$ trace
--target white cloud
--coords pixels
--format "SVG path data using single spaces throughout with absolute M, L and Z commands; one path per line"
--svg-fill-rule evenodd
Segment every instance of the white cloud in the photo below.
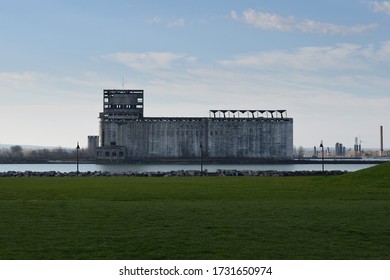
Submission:
M 0 81 L 2 85 L 6 84 L 15 88 L 28 87 L 34 87 L 44 80 L 47 79 L 48 75 L 44 73 L 34 72 L 0 72 Z
M 296 20 L 293 16 L 284 17 L 276 14 L 261 12 L 257 12 L 251 9 L 250 9 L 243 12 L 241 16 L 235 11 L 231 11 L 231 17 L 235 20 L 239 20 L 260 29 L 280 31 L 285 32 L 297 30 L 304 32 L 309 32 L 332 35 L 336 34 L 345 35 L 361 33 L 376 28 L 376 24 L 349 26 L 337 25 L 330 23 L 319 22 L 314 20 L 308 19 L 301 21 Z
M 258 13 L 253 10 L 248 10 L 243 13 L 241 17 L 234 11 L 232 13 L 232 18 L 236 20 L 241 20 L 250 25 L 252 25 L 257 28 L 269 30 L 286 31 L 291 31 L 296 24 L 294 17 L 282 17 L 278 15 L 274 14 L 258 12 Z
M 155 52 L 133 53 L 126 53 L 122 52 L 120 53 L 115 53 L 102 56 L 103 58 L 119 63 L 124 64 L 133 69 L 142 71 L 146 71 L 160 69 L 167 69 L 171 67 L 175 62 L 181 61 L 192 62 L 197 59 L 188 56 L 184 54 L 180 54 L 168 52 Z
M 376 54 L 377 59 L 383 62 L 390 62 L 390 40 L 385 42 L 384 42 L 381 47 Z
M 161 23 L 161 18 L 156 16 L 156 17 L 151 18 L 146 20 L 146 23 L 151 24 L 155 24 L 157 25 Z
M 178 18 L 169 22 L 165 21 L 160 17 L 156 16 L 157 17 L 148 18 L 150 19 L 145 20 L 146 23 L 152 25 L 159 25 L 163 23 L 164 22 L 165 26 L 169 28 L 182 28 L 186 26 L 186 23 L 184 18 Z
M 171 28 L 175 27 L 179 27 L 180 28 L 185 27 L 186 24 L 184 19 L 182 18 L 178 18 L 180 19 L 177 19 L 167 24 L 167 27 L 171 27 Z
M 371 1 L 370 4 L 371 8 L 376 12 L 380 12 L 385 13 L 389 15 L 390 15 L 390 2 L 388 1 L 381 1 L 383 2 L 375 1 Z
M 313 20 L 306 20 L 296 24 L 296 28 L 303 32 L 311 32 L 325 34 L 338 34 L 345 35 L 362 33 L 368 30 L 377 28 L 376 24 L 363 25 L 347 26 L 338 25 L 327 23 L 318 22 Z
M 243 55 L 238 56 L 233 59 L 218 61 L 221 65 L 229 67 L 241 67 L 262 69 L 285 70 L 297 69 L 296 70 L 314 71 L 331 70 L 335 71 L 344 70 L 363 70 L 376 63 L 385 63 L 390 57 L 390 41 L 386 41 L 381 47 L 375 49 L 372 45 L 366 46 L 351 44 L 340 44 L 335 46 L 317 47 L 303 47 L 293 51 L 277 51 L 263 52 L 255 54 Z

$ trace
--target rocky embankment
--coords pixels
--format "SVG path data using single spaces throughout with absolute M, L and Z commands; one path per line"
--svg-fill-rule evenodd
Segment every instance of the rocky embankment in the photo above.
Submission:
M 16 171 L 0 172 L 0 177 L 116 177 L 120 176 L 129 177 L 160 177 L 183 176 L 260 176 L 270 176 L 274 177 L 291 176 L 317 176 L 322 175 L 331 176 L 344 174 L 349 172 L 337 170 L 327 171 L 282 171 L 268 170 L 264 171 L 254 170 L 218 170 L 214 172 L 203 171 L 203 175 L 199 170 L 177 170 L 179 171 L 159 172 L 161 171 L 153 172 L 135 172 L 131 171 L 127 172 L 109 172 L 105 171 L 81 172 L 67 172 L 47 171 L 43 172 L 27 171 L 22 172 Z

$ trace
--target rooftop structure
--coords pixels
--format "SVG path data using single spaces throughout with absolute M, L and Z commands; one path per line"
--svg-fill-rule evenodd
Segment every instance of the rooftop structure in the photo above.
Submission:
M 143 98 L 143 90 L 103 90 L 103 112 L 99 114 L 101 119 L 109 120 L 113 121 L 117 120 L 121 120 L 136 119 L 143 118 L 144 113 Z

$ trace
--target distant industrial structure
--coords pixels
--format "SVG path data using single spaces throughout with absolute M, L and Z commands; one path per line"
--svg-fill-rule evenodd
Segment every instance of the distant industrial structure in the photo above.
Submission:
M 98 161 L 148 162 L 171 161 L 188 161 L 229 162 L 279 160 L 288 160 L 293 159 L 293 119 L 287 117 L 287 110 L 210 110 L 209 117 L 144 117 L 144 90 L 131 90 L 105 89 L 103 93 L 103 110 L 100 114 L 100 136 L 89 136 L 88 143 L 88 150 L 96 155 Z
M 337 142 L 335 145 L 335 156 L 342 157 L 344 157 L 346 154 L 346 150 L 345 145 L 344 147 L 342 143 Z
M 357 156 L 361 156 L 362 151 L 361 146 L 361 140 L 359 144 L 359 140 L 358 137 L 355 137 L 354 151 L 354 155 Z
M 328 158 L 369 158 L 386 157 L 390 157 L 390 152 L 384 150 L 383 143 L 384 143 L 383 126 L 380 126 L 380 145 L 379 149 L 375 148 L 367 148 L 363 150 L 362 145 L 365 142 L 359 137 L 355 137 L 353 149 L 351 148 L 346 148 L 342 143 L 336 142 L 334 149 L 327 147 L 325 150 L 325 156 Z M 308 158 L 317 158 L 321 156 L 319 151 L 318 151 L 316 146 L 313 146 L 312 154 L 310 150 L 306 153 L 302 152 L 303 156 L 301 158 L 305 157 Z
M 88 136 L 88 147 L 87 151 L 89 156 L 96 156 L 96 150 L 99 145 L 99 136 Z
M 380 156 L 384 156 L 384 152 L 383 139 L 383 126 L 380 126 L 380 150 L 379 154 Z

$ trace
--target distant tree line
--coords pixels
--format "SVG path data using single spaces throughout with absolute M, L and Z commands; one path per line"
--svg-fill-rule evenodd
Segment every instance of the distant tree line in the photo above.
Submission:
M 19 145 L 15 145 L 8 148 L 0 148 L 0 163 L 45 163 L 53 161 L 76 161 L 77 155 L 76 149 L 71 149 L 59 147 L 52 148 L 34 149 L 25 149 Z M 93 158 L 88 154 L 87 150 L 81 149 L 78 152 L 79 159 L 85 161 L 93 160 Z

